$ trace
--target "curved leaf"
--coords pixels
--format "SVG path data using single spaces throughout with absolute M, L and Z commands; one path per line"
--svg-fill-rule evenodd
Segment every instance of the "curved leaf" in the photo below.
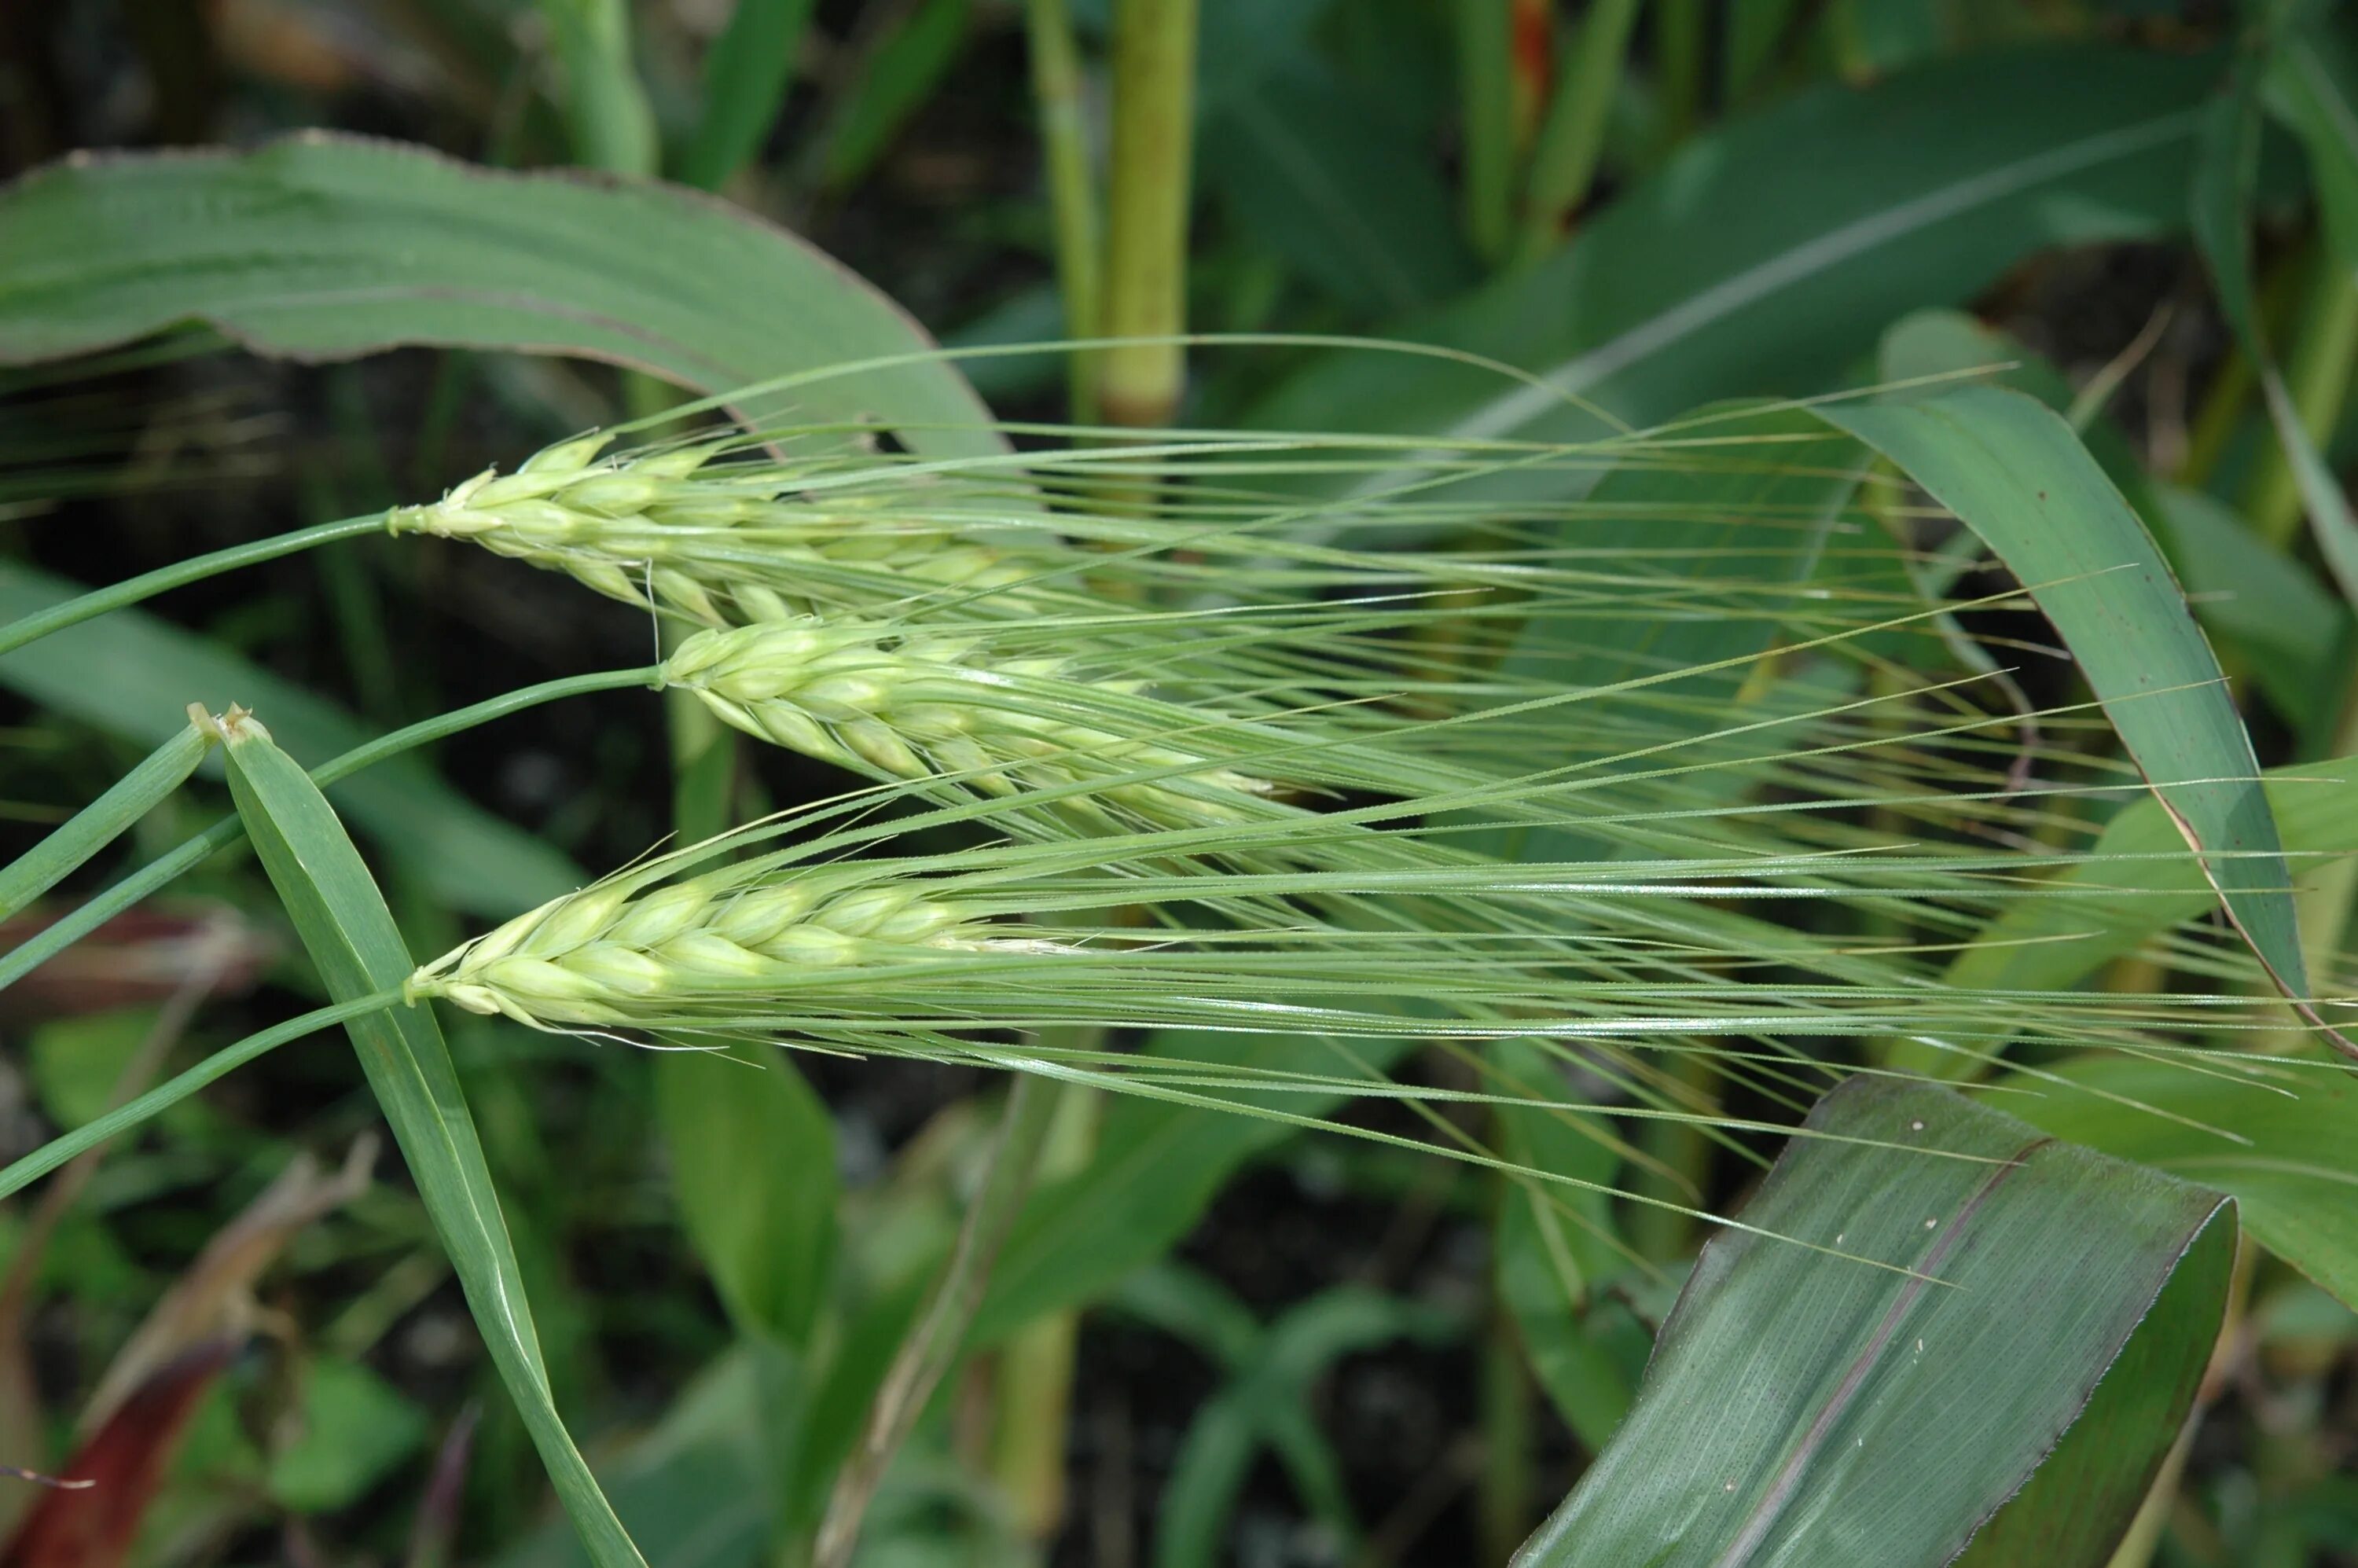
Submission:
M 247 153 L 79 156 L 0 189 L 0 362 L 28 362 L 107 347 L 191 319 L 210 323 L 258 352 L 306 361 L 347 358 L 401 345 L 433 344 L 562 353 L 635 366 L 700 391 L 719 394 L 798 371 L 923 349 L 927 341 L 911 319 L 856 276 L 789 233 L 729 205 L 680 188 L 569 174 L 521 174 L 474 168 L 416 147 L 311 132 Z M 999 438 L 977 425 L 989 415 L 951 367 L 932 361 L 826 380 L 752 402 L 749 416 L 885 419 L 905 427 L 912 449 L 946 454 L 996 449 Z
M 395 1004 L 348 1020 L 344 1025 L 465 1293 L 472 1317 L 562 1499 L 598 1568 L 645 1568 L 557 1411 L 522 1275 L 493 1183 L 449 1051 L 429 1007 Z M 330 806 L 297 764 L 250 720 L 230 726 L 225 752 L 232 791 L 256 852 L 323 981 L 339 1003 L 398 991 L 415 967 L 378 890 Z
M 2232 919 L 2286 994 L 2304 1008 L 2309 989 L 2281 845 L 2249 738 L 2217 664 L 2159 550 L 2127 503 L 2063 421 L 2034 398 L 2005 389 L 1974 384 L 1919 400 L 1830 406 L 1822 416 L 1876 448 L 1984 540 L 2026 589 L 2064 641 L 2129 753 L 2201 862 Z
M 2097 1454 L 2068 1448 L 2058 1455 L 2080 1467 L 2071 1540 L 2036 1556 L 2042 1568 L 2097 1568 L 2135 1511 L 2149 1472 L 2174 1437 L 2223 1317 L 2236 1228 L 2227 1199 L 2045 1136 L 2033 1128 L 1935 1087 L 1857 1078 L 1821 1100 L 1808 1125 L 1863 1141 L 1795 1141 L 1745 1213 L 1748 1224 L 1793 1240 L 1728 1231 L 1708 1244 L 1662 1335 L 1629 1418 L 1565 1504 L 1514 1559 L 1520 1568 L 1928 1568 L 1950 1562 L 2033 1474 L 2117 1368 L 2140 1369 L 2111 1395 L 2147 1408 Z
M 2216 70 L 2209 62 L 2125 50 L 2075 49 L 1989 52 L 1902 73 L 1862 92 L 1831 84 L 1692 142 L 1659 173 L 1616 201 L 1571 244 L 1537 267 L 1501 281 L 1436 315 L 1402 322 L 1398 336 L 1493 355 L 1644 426 L 1713 398 L 1806 390 L 1836 373 L 1894 318 L 1918 307 L 1968 299 L 2023 256 L 2046 246 L 2168 232 L 2182 227 L 2197 105 Z M 1412 431 L 1435 437 L 1574 438 L 1598 434 L 1596 425 L 1544 390 L 1508 384 L 1480 373 L 1347 351 L 1325 356 L 1256 413 L 1259 423 L 1293 427 Z

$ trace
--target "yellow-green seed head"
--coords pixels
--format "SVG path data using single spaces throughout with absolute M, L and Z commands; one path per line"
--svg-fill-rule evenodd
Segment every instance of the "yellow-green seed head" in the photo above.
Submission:
M 1008 946 L 1022 951 L 1044 950 L 1004 925 L 963 913 L 955 900 L 920 883 L 875 877 L 856 869 L 814 870 L 773 885 L 736 886 L 725 875 L 698 878 L 635 893 L 627 876 L 553 901 L 415 972 L 404 990 L 413 1000 L 437 995 L 473 1012 L 502 1013 L 535 1027 L 625 1027 L 666 1016 L 684 1003 L 786 992 L 807 972 L 909 962 L 925 955 Z
M 903 779 L 947 778 L 991 795 L 1098 780 L 1104 787 L 1065 803 L 1073 810 L 1100 816 L 1116 806 L 1150 825 L 1184 828 L 1237 820 L 1270 785 L 1143 732 L 1143 723 L 1119 730 L 1097 694 L 1134 689 L 1137 682 L 1085 683 L 1065 673 L 1065 661 L 1044 657 L 994 658 L 976 636 L 900 634 L 862 623 L 802 619 L 698 633 L 683 643 L 664 666 L 665 683 L 687 688 L 730 725 L 801 753 L 861 771 Z M 1125 775 L 1167 771 L 1171 776 L 1125 781 Z
M 993 545 L 963 537 L 938 521 L 907 516 L 901 493 L 809 492 L 809 476 L 791 465 L 718 462 L 719 444 L 598 457 L 609 438 L 594 433 L 546 449 L 505 477 L 488 470 L 462 483 L 433 504 L 395 508 L 386 517 L 389 530 L 471 540 L 496 553 L 568 573 L 598 591 L 630 603 L 652 603 L 709 626 L 742 624 L 806 613 L 819 602 L 873 601 L 946 589 L 973 591 L 1008 589 L 1036 573 L 1038 566 Z

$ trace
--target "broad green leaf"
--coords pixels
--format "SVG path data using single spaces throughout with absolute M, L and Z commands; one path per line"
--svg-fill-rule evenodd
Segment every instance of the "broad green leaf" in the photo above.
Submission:
M 0 685 L 133 743 L 161 744 L 189 730 L 187 706 L 192 698 L 236 702 L 271 715 L 282 745 L 317 762 L 360 747 L 369 737 L 360 723 L 339 708 L 244 661 L 218 643 L 135 611 L 124 610 L 42 639 L 0 657 Z M 393 858 L 413 871 L 437 897 L 468 913 L 503 917 L 580 886 L 587 878 L 555 849 L 471 804 L 415 759 L 401 757 L 334 786 L 335 801 Z M 72 599 L 79 587 L 17 563 L 0 563 L 0 622 Z
M 2309 991 L 2281 848 L 2250 741 L 2217 664 L 2156 546 L 2130 506 L 2061 418 L 2028 396 L 2001 388 L 1965 385 L 1917 401 L 1833 406 L 1822 411 L 1825 419 L 1873 446 L 1980 536 L 2021 583 L 2062 638 L 2132 758 L 2199 857 L 2235 924 L 2288 997 L 2304 1000 Z
M 203 761 L 211 742 L 204 733 L 191 724 L 163 741 L 157 750 L 92 803 L 0 872 L 0 920 L 16 913 L 114 839 L 135 821 L 178 788 Z
M 2167 1461 L 2212 1356 L 2223 1315 L 2222 1297 L 2234 1251 L 2233 1220 L 2206 1230 L 2166 1285 L 2060 1444 L 2042 1459 L 2027 1485 L 1979 1530 L 1954 1568 L 2012 1568 L 2031 1563 L 2060 1567 L 2110 1564 Z
M 826 1293 L 835 1244 L 835 1208 L 838 1189 L 833 1127 L 827 1107 L 799 1073 L 790 1070 L 774 1048 L 741 1047 L 724 1052 L 674 1054 L 654 1076 L 665 1126 L 695 1129 L 693 1136 L 668 1139 L 674 1191 L 683 1219 L 733 1319 L 743 1328 L 795 1346 L 806 1342 Z
M 2302 733 L 2310 732 L 2333 694 L 2318 678 L 2353 628 L 2351 609 L 2324 587 L 2311 569 L 2297 557 L 2266 546 L 2232 509 L 2205 492 L 2157 481 L 2151 488 L 2164 524 L 2157 528 L 2205 627 L 2244 659 L 2267 701 Z
M 2161 234 L 2182 227 L 2196 105 L 2216 70 L 2209 61 L 2100 48 L 1990 52 L 1926 66 L 1861 91 L 1828 84 L 1693 141 L 1660 170 L 1619 198 L 1553 257 L 1434 315 L 1401 322 L 1397 336 L 1486 353 L 1543 376 L 1555 390 L 1591 398 L 1641 427 L 1715 397 L 1805 391 L 1833 377 L 1906 310 L 1970 298 L 2024 256 L 2047 246 Z M 1363 428 L 1454 437 L 1579 438 L 1598 434 L 1597 425 L 1552 395 L 1472 371 L 1344 351 L 1316 362 L 1256 414 L 1257 422 L 1296 428 Z
M 110 346 L 190 319 L 207 321 L 261 354 L 328 361 L 413 343 L 557 352 L 633 366 L 706 393 L 724 393 L 795 372 L 925 349 L 925 337 L 903 312 L 850 273 L 783 230 L 697 193 L 653 183 L 605 184 L 560 174 L 520 174 L 473 168 L 419 149 L 311 132 L 251 152 L 93 157 L 41 169 L 0 192 L 0 363 L 41 361 Z M 944 455 L 995 450 L 998 438 L 974 427 L 988 414 L 946 364 L 925 362 L 815 381 L 750 403 L 749 415 L 809 420 L 881 418 L 903 426 L 911 449 Z
M 557 1411 L 520 1271 L 492 1181 L 440 1031 L 428 1008 L 399 1004 L 364 1013 L 345 1022 L 361 1062 L 464 1291 L 473 1318 L 567 1509 L 599 1568 L 645 1568 Z M 330 995 L 341 1003 L 399 989 L 415 968 L 370 873 L 327 802 L 296 762 L 249 719 L 230 727 L 226 752 L 231 789 L 258 856 Z
M 2346 1076 L 2311 1061 L 2277 1062 L 2245 1055 L 2214 1063 L 2146 1060 L 2109 1055 L 2052 1065 L 2039 1075 L 2015 1075 L 2006 1084 L 2032 1093 L 2008 1096 L 2006 1103 L 2052 1134 L 2234 1195 L 2244 1227 L 2259 1242 L 2347 1304 L 2358 1307 L 2358 1089 Z
M 2039 990 L 2068 989 L 2107 961 L 2136 950 L 2151 937 L 2212 907 L 2213 895 L 2198 865 L 2183 850 L 2183 839 L 2157 800 L 2131 802 L 2111 818 L 2083 863 L 2071 867 L 2062 884 L 2071 895 L 2012 903 L 1972 946 L 1959 954 L 1947 972 L 1949 982 L 1968 988 Z M 2262 784 L 2287 848 L 2305 862 L 2358 852 L 2358 766 L 2347 759 L 2268 769 Z
M 1396 313 L 1454 297 L 1478 276 L 1473 257 L 1459 237 L 1450 196 L 1413 130 L 1305 50 L 1289 55 L 1260 87 L 1206 121 L 1198 139 L 1203 180 L 1221 197 L 1240 226 L 1336 300 L 1357 308 Z
M 1810 1138 L 1792 1142 L 1743 1217 L 1758 1231 L 1726 1232 L 1708 1244 L 1661 1335 L 1630 1417 L 1563 1506 L 1514 1559 L 1523 1568 L 1932 1568 L 1949 1562 L 2025 1483 L 2086 1409 L 2116 1433 L 2112 1448 L 2086 1458 L 2072 1550 L 2037 1557 L 2041 1568 L 2098 1568 L 2141 1499 L 2145 1476 L 2175 1436 L 2223 1316 L 2236 1235 L 2232 1205 L 2217 1195 L 2047 1137 L 2024 1123 L 1928 1086 L 1859 1078 L 1823 1098 L 1808 1125 L 1857 1142 Z M 2105 1412 L 2111 1399 L 2150 1404 L 2142 1422 L 2115 1425 Z M 2115 1365 L 2151 1371 L 2106 1390 Z

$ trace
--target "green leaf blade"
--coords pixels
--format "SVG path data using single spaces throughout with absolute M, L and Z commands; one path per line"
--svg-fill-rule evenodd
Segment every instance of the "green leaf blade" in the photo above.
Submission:
M 2050 1139 L 2028 1125 L 1926 1086 L 1857 1078 L 1821 1101 L 1808 1125 L 1831 1138 L 1797 1140 L 1745 1213 L 1747 1227 L 1710 1242 L 1669 1322 L 1629 1419 L 1560 1511 L 1516 1557 L 1520 1568 L 1933 1568 L 1952 1559 L 2065 1435 L 2182 1266 L 2194 1266 L 2184 1311 L 2160 1323 L 2181 1355 L 2206 1355 L 2223 1314 L 2234 1232 L 2232 1210 L 2220 1196 Z M 2148 1455 L 2125 1444 L 2093 1502 L 2090 1540 L 2126 1527 Z M 2141 1434 L 2156 1456 L 2176 1433 L 2174 1416 Z M 2093 1568 L 2103 1556 L 2041 1557 L 2042 1568 Z
M 83 863 L 189 778 L 205 757 L 211 741 L 192 725 L 162 742 L 157 750 L 92 803 L 0 872 L 0 920 L 15 914 Z
M 516 1258 L 454 1066 L 430 1011 L 406 1006 L 373 1011 L 346 1022 L 346 1028 L 461 1283 L 476 1324 L 598 1568 L 645 1568 L 557 1411 Z M 255 850 L 331 995 L 341 1002 L 398 989 L 415 968 L 373 881 L 330 806 L 298 765 L 248 720 L 232 727 L 226 751 L 231 788 Z
M 2131 756 L 2198 856 L 2235 924 L 2288 997 L 2306 999 L 2309 984 L 2279 835 L 2260 781 L 2256 757 L 2216 660 L 2153 539 L 2122 495 L 2060 417 L 2026 395 L 1987 386 L 1964 386 L 1917 401 L 1831 406 L 1823 416 L 1878 449 L 1982 538 L 2011 570 L 2061 634 Z
M 259 353 L 308 361 L 342 359 L 405 344 L 560 352 L 643 369 L 700 391 L 721 394 L 797 371 L 924 350 L 927 340 L 906 314 L 846 269 L 786 232 L 697 193 L 648 181 L 620 185 L 569 175 L 494 172 L 395 144 L 308 132 L 252 152 L 97 157 L 40 169 L 0 191 L 0 363 L 38 362 L 116 344 L 191 319 L 211 323 Z M 911 449 L 940 456 L 999 450 L 985 408 L 947 363 L 925 362 L 817 380 L 741 410 L 752 416 L 905 421 Z

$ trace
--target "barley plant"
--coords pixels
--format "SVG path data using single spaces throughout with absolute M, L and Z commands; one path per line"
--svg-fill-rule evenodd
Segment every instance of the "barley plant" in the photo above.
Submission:
M 15 559 L 0 568 L 0 680 L 17 697 L 25 843 L 0 874 L 12 1053 L 0 1422 L 13 1568 L 243 1561 L 709 1565 L 1513 1563 L 1521 1568 L 2100 1568 L 2358 1561 L 2345 1460 L 2358 1271 L 2347 932 L 2358 829 L 2350 650 L 2358 531 L 2334 469 L 2358 330 L 2346 211 L 2358 43 L 2322 5 L 2161 23 L 2105 4 L 1750 6 L 1184 0 L 720 9 L 548 0 L 527 28 L 458 5 L 503 65 L 495 145 L 615 177 L 503 172 L 318 131 L 234 152 L 67 158 L 0 190 L 1 442 Z M 920 154 L 1009 45 L 1028 58 L 1033 292 L 944 342 L 767 212 L 854 246 L 910 182 L 972 178 Z M 2108 337 L 2091 305 L 2185 230 L 2180 281 Z M 228 10 L 189 26 L 257 80 L 296 70 Z M 309 71 L 379 72 L 307 19 Z M 187 1262 L 141 1322 L 114 1305 L 168 1259 Z M 139 47 L 158 105 L 184 85 L 158 33 Z M 347 692 L 357 719 L 266 664 Z

